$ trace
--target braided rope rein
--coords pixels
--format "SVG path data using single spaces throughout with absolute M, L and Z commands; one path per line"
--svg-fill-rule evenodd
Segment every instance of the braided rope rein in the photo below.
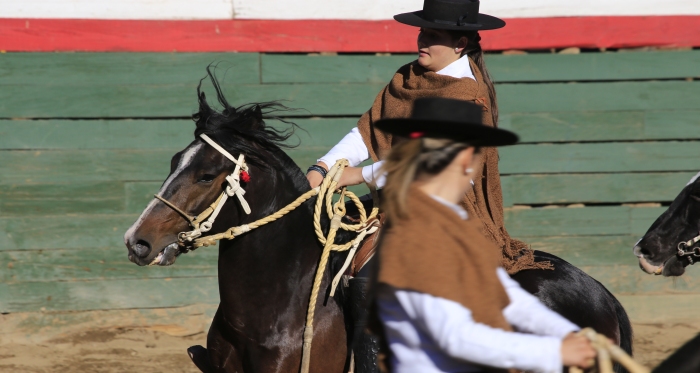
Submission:
M 613 361 L 618 362 L 631 373 L 649 373 L 650 370 L 637 362 L 634 359 L 618 346 L 614 344 L 606 337 L 597 333 L 592 328 L 586 328 L 577 333 L 591 340 L 592 345 L 597 352 L 597 357 L 599 373 L 614 373 L 613 366 Z M 577 367 L 569 367 L 569 373 L 583 373 L 584 371 Z
M 341 159 L 333 165 L 319 187 L 312 189 L 300 196 L 296 200 L 274 213 L 250 223 L 232 227 L 221 233 L 194 239 L 191 243 L 192 248 L 215 245 L 219 240 L 231 240 L 245 233 L 277 220 L 289 213 L 314 196 L 318 196 L 315 204 L 313 224 L 315 233 L 320 243 L 324 246 L 314 279 L 308 307 L 303 339 L 301 373 L 308 373 L 310 365 L 310 354 L 314 331 L 313 324 L 317 302 L 322 280 L 327 267 L 329 256 L 332 251 L 342 252 L 353 249 L 353 253 L 366 234 L 374 232 L 377 228 L 366 224 L 369 220 L 375 218 L 378 213 L 376 191 L 370 186 L 373 195 L 374 205 L 369 216 L 359 198 L 352 192 L 343 187 L 338 189 L 338 184 L 345 168 L 349 166 L 349 162 L 345 159 Z M 345 203 L 346 198 L 350 199 L 358 209 L 360 216 L 360 222 L 356 224 L 344 224 L 341 219 L 346 214 Z M 351 232 L 358 232 L 358 237 L 354 240 L 344 244 L 333 244 L 338 230 L 343 230 Z M 325 205 L 327 214 L 331 219 L 329 233 L 325 236 L 321 224 L 321 216 Z M 189 221 L 198 221 L 201 217 L 193 218 L 183 213 Z M 333 194 L 339 194 L 340 198 L 333 204 Z

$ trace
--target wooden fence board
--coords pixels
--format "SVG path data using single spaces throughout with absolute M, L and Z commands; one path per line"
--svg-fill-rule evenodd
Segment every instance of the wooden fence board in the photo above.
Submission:
M 529 143 L 544 142 L 612 141 L 617 140 L 677 140 L 700 139 L 700 111 L 680 110 L 676 111 L 632 111 L 610 112 L 573 112 L 551 113 L 518 113 L 501 115 L 499 127 L 516 132 L 520 137 L 520 141 Z
M 119 247 L 45 250 L 7 251 L 0 251 L 0 262 L 4 266 L 0 272 L 0 282 L 9 283 L 65 281 L 70 280 L 112 280 L 158 278 L 217 276 L 217 269 L 218 247 L 211 247 L 179 256 L 174 265 L 164 267 L 158 266 L 141 267 L 127 260 L 127 249 L 123 245 Z
M 615 111 L 638 110 L 672 110 L 697 109 L 697 103 L 700 99 L 700 82 L 674 81 L 666 82 L 650 81 L 648 82 L 612 82 L 578 83 L 520 84 L 502 84 L 497 87 L 497 92 L 499 100 L 499 109 L 509 113 L 557 112 L 574 111 Z
M 669 141 L 663 142 L 615 143 L 544 144 L 526 144 L 508 147 L 504 147 L 499 150 L 501 161 L 499 167 L 501 174 L 553 173 L 608 172 L 688 171 L 696 171 L 700 162 L 700 141 L 690 141 L 684 142 Z
M 100 86 L 77 90 L 66 86 L 36 86 L 14 85 L 9 89 L 0 90 L 0 118 L 41 118 L 46 117 L 95 118 L 188 117 L 197 109 L 194 85 L 178 84 L 163 85 L 144 85 Z M 503 84 L 498 86 L 499 108 L 504 113 L 517 113 L 592 111 L 667 110 L 695 110 L 700 99 L 700 82 L 676 81 L 643 81 L 637 82 L 588 83 Z M 383 88 L 383 84 L 334 84 L 330 83 L 249 85 L 224 82 L 223 87 L 229 101 L 234 105 L 283 99 L 288 106 L 304 110 L 288 113 L 295 116 L 316 115 L 357 116 L 365 112 L 371 105 L 378 92 Z M 212 89 L 205 87 L 205 91 L 212 97 Z
M 700 111 L 630 111 L 626 112 L 584 112 L 503 114 L 500 127 L 515 131 L 524 143 L 555 142 L 656 140 L 675 140 L 700 139 Z M 55 119 L 51 120 L 0 120 L 0 149 L 105 149 L 118 148 L 143 149 L 164 148 L 183 149 L 193 138 L 194 125 L 190 119 L 161 120 L 157 119 L 145 120 L 71 120 Z M 290 145 L 332 147 L 355 126 L 359 117 L 342 118 L 291 118 L 300 127 L 289 141 Z M 285 124 L 270 122 L 273 126 L 282 129 L 290 128 Z
M 645 172 L 673 171 L 684 172 L 697 171 L 700 155 L 697 151 L 700 141 L 682 142 L 613 143 L 521 145 L 501 148 L 500 172 L 505 175 L 538 173 L 543 174 L 560 173 Z M 103 150 L 54 150 L 28 151 L 0 151 L 0 183 L 5 185 L 120 180 L 163 181 L 169 172 L 169 163 L 176 150 L 168 149 L 107 149 Z M 299 165 L 306 167 L 328 151 L 330 147 L 305 147 L 287 151 L 288 155 Z
M 700 76 L 700 51 L 680 51 L 675 53 L 663 52 L 612 53 L 585 53 L 574 55 L 545 54 L 509 55 L 486 55 L 486 62 L 490 73 L 496 82 L 535 82 L 558 81 L 663 79 L 694 77 Z M 416 59 L 415 54 L 383 56 L 352 55 L 330 56 L 314 56 L 271 54 L 262 54 L 262 78 L 264 83 L 347 83 L 388 82 L 399 67 Z
M 11 118 L 100 118 L 189 117 L 198 109 L 196 90 L 196 81 L 192 84 L 101 86 L 78 89 L 62 86 L 30 86 L 16 85 L 9 89 L 0 90 L 0 117 Z M 369 108 L 382 85 L 373 84 L 255 85 L 240 85 L 225 81 L 222 85 L 227 98 L 232 105 L 236 106 L 248 103 L 281 100 L 288 106 L 299 109 L 306 109 L 289 113 L 296 116 L 319 115 L 360 115 Z M 204 87 L 210 100 L 214 98 L 213 88 Z
M 602 207 L 556 208 L 506 209 L 505 214 L 506 227 L 511 235 L 516 237 L 533 236 L 602 235 L 642 235 L 655 219 L 667 209 L 662 207 L 602 206 Z
M 0 217 L 0 251 L 13 250 L 31 250 L 73 248 L 123 247 L 123 234 L 136 220 L 138 215 L 134 214 L 130 215 L 100 215 L 92 214 L 90 215 L 68 215 L 21 217 Z
M 334 56 L 318 55 L 314 56 L 302 55 L 265 54 L 261 56 L 261 68 L 262 82 L 266 84 L 295 83 L 374 83 L 387 84 L 398 68 L 416 59 L 416 54 L 402 54 L 386 56 L 362 55 L 346 55 Z
M 95 182 L 90 183 L 37 184 L 31 185 L 0 185 L 0 216 L 4 216 L 85 213 L 103 214 L 112 213 L 124 213 L 126 200 L 124 184 L 120 182 Z
M 260 55 L 256 53 L 7 53 L 0 56 L 0 85 L 28 85 L 45 86 L 49 85 L 81 87 L 157 84 L 187 84 L 196 86 L 199 80 L 206 76 L 206 67 L 212 63 L 219 63 L 218 75 L 226 75 L 227 81 L 243 84 L 260 84 Z
M 182 149 L 194 139 L 195 124 L 188 119 L 164 120 L 78 120 L 55 119 L 53 120 L 0 120 L 0 149 L 142 149 L 163 148 Z
M 55 119 L 51 120 L 0 120 L 0 149 L 18 150 L 63 149 L 156 149 L 163 148 L 180 150 L 187 146 L 194 138 L 195 123 L 188 119 L 162 120 L 158 119 L 96 120 L 76 120 Z M 299 126 L 288 142 L 291 145 L 332 147 L 357 124 L 358 118 L 314 118 L 308 119 L 296 118 L 291 120 Z M 270 120 L 269 124 L 278 129 L 290 129 L 290 125 Z
M 563 259 L 576 266 L 593 266 L 630 265 L 636 263 L 637 259 L 632 253 L 632 248 L 639 238 L 639 236 L 631 235 L 612 235 L 604 236 L 599 235 L 595 236 L 550 236 L 528 237 L 516 237 L 531 245 L 532 249 L 538 250 L 553 254 Z
M 170 171 L 170 160 L 177 150 L 171 149 L 156 149 L 152 150 L 134 149 L 116 149 L 94 150 L 82 150 L 11 151 L 0 151 L 0 181 L 0 185 L 78 182 L 89 181 L 133 180 L 142 181 L 164 181 Z M 288 151 L 288 153 L 298 164 L 306 166 L 315 163 L 317 158 L 324 154 L 329 148 L 305 148 Z
M 503 176 L 501 180 L 505 206 L 520 205 L 588 203 L 621 203 L 644 202 L 668 202 L 673 200 L 696 172 L 670 172 L 666 173 L 626 173 L 604 174 L 558 174 L 550 175 L 544 174 Z
M 578 174 L 530 175 L 517 175 L 505 176 L 501 178 L 503 190 L 504 206 L 526 205 L 592 203 L 617 203 L 668 202 L 673 200 L 691 177 L 695 175 L 695 172 L 667 173 Z M 31 216 L 73 214 L 139 214 L 152 199 L 161 186 L 162 181 L 127 182 L 116 181 L 91 181 L 56 183 L 0 185 L 0 216 Z
M 0 251 L 0 262 L 3 266 L 0 276 L 0 282 L 12 283 L 87 280 L 106 280 L 185 277 L 217 276 L 218 249 L 214 247 L 203 248 L 179 257 L 174 265 L 165 267 L 140 267 L 127 260 L 127 251 L 123 244 L 106 248 L 102 247 L 94 248 Z M 551 253 L 558 256 L 576 266 L 594 268 L 619 265 L 636 266 L 637 260 L 631 249 L 639 236 L 624 235 L 618 236 L 521 237 L 535 249 Z M 75 234 L 70 231 L 66 234 Z
M 122 247 L 124 233 L 137 218 L 138 214 L 120 215 L 115 214 L 107 215 L 85 214 L 87 215 L 24 216 L 0 217 L 0 250 L 54 249 L 71 248 Z M 510 233 L 516 237 L 551 236 L 608 235 L 642 235 L 652 223 L 666 208 L 651 207 L 605 206 L 603 207 L 568 208 L 544 208 L 505 210 L 506 225 Z
M 188 277 L 157 279 L 126 279 L 114 281 L 36 282 L 14 283 L 16 284 L 0 283 L 0 312 L 24 312 L 40 310 L 58 311 L 63 310 L 79 311 L 84 310 L 97 310 L 176 307 L 197 304 L 214 304 L 219 302 L 217 277 Z

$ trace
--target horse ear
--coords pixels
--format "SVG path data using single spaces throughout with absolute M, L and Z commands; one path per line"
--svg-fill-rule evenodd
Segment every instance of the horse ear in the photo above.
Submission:
M 254 117 L 258 122 L 262 122 L 263 118 L 262 110 L 260 106 L 261 105 L 256 105 L 254 109 Z

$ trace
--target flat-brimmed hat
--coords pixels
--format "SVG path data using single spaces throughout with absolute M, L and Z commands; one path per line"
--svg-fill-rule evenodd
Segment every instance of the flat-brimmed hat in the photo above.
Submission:
M 505 22 L 499 18 L 484 14 L 479 13 L 479 8 L 480 2 L 477 0 L 424 0 L 423 10 L 395 15 L 394 18 L 398 22 L 412 26 L 437 29 L 454 30 L 489 30 L 501 28 L 505 26 Z
M 468 101 L 442 98 L 421 98 L 414 101 L 411 117 L 405 118 L 382 119 L 376 122 L 376 127 L 385 132 L 395 135 L 410 138 L 422 138 L 420 137 L 447 139 L 466 143 L 476 146 L 487 146 L 491 147 L 515 144 L 518 140 L 518 136 L 512 132 L 485 125 L 482 120 L 483 107 Z

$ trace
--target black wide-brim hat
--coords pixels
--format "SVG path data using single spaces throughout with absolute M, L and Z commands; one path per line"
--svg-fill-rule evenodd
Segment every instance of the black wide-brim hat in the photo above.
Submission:
M 442 98 L 423 98 L 415 100 L 411 117 L 403 118 L 384 119 L 376 122 L 376 127 L 385 132 L 408 138 L 428 138 L 449 139 L 460 142 L 464 142 L 474 146 L 483 146 L 492 147 L 516 144 L 519 138 L 515 133 L 486 125 L 482 121 L 483 107 L 468 101 Z
M 504 27 L 506 23 L 499 18 L 484 14 L 479 13 L 479 8 L 480 2 L 477 0 L 424 0 L 423 10 L 395 15 L 394 18 L 398 22 L 412 26 L 436 29 L 472 31 L 470 30 L 490 30 Z

